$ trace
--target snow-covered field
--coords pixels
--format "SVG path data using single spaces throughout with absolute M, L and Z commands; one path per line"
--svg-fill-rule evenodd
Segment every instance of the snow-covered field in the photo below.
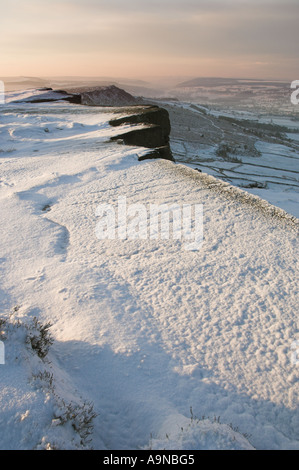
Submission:
M 124 146 L 109 141 L 119 130 L 107 124 L 113 111 L 63 103 L 39 104 L 15 104 L 16 94 L 0 108 L 0 171 L 1 229 L 0 268 L 1 340 L 5 347 L 5 364 L 0 364 L 0 449 L 7 449 L 145 449 L 299 449 L 298 370 L 297 351 L 298 325 L 298 219 L 245 192 L 183 165 L 161 160 L 137 161 L 148 150 Z M 103 203 L 116 204 L 120 196 L 127 198 L 128 204 L 204 204 L 204 243 L 199 251 L 184 250 L 182 240 L 99 240 L 96 235 L 97 207 Z

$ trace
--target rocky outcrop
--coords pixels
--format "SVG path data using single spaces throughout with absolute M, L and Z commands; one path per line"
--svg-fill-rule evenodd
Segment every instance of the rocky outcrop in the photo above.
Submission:
M 152 149 L 154 150 L 143 157 L 139 157 L 139 160 L 143 160 L 149 158 L 161 158 L 170 160 L 174 160 L 170 147 L 169 138 L 171 128 L 169 116 L 167 110 L 156 106 L 146 106 L 140 107 L 131 108 L 131 114 L 127 109 L 128 115 L 110 120 L 110 125 L 115 126 L 120 126 L 127 124 L 138 125 L 138 128 L 124 132 L 112 138 L 112 140 L 117 140 L 121 139 L 126 145 L 140 146 Z M 141 128 L 140 124 L 145 124 Z
M 121 108 L 116 111 L 123 115 L 114 119 L 110 120 L 110 125 L 115 127 L 130 124 L 132 125 L 132 130 L 121 132 L 110 140 L 122 140 L 124 144 L 128 145 L 145 147 L 153 150 L 143 157 L 139 157 L 139 160 L 150 158 L 161 158 L 170 160 L 174 160 L 170 149 L 169 138 L 171 127 L 168 111 L 157 106 L 147 105 L 140 105 L 142 99 L 135 98 L 125 91 L 113 85 L 109 86 L 99 87 L 93 90 L 81 93 L 81 104 L 91 106 L 104 106 Z
M 91 91 L 81 93 L 81 104 L 91 106 L 108 106 L 112 107 L 127 106 L 134 105 L 138 103 L 137 99 L 125 91 L 113 85 L 109 86 L 97 87 Z
M 53 90 L 52 88 L 46 87 L 38 89 L 40 93 L 36 96 L 34 96 L 30 99 L 26 98 L 26 102 L 35 103 L 39 103 L 55 101 L 67 101 L 74 104 L 80 104 L 90 106 L 117 107 L 130 106 L 138 104 L 138 100 L 127 92 L 113 85 L 109 86 L 94 87 L 93 89 L 86 91 L 80 91 L 74 92 L 62 90 Z
M 110 125 L 115 126 L 119 126 L 123 124 L 146 124 L 160 127 L 162 132 L 165 143 L 169 143 L 169 135 L 171 130 L 171 126 L 168 111 L 164 109 L 157 106 L 140 106 L 131 109 L 131 113 L 123 117 L 117 118 L 110 120 Z
M 138 159 L 161 158 L 174 161 L 170 147 L 169 138 L 171 128 L 168 110 L 156 106 L 144 104 L 142 98 L 137 99 L 125 91 L 113 85 L 107 86 L 97 87 L 91 90 L 79 92 L 69 92 L 62 90 L 54 90 L 51 88 L 46 88 L 38 89 L 39 93 L 29 98 L 22 100 L 31 103 L 40 103 L 58 101 L 67 101 L 74 104 L 79 104 L 88 106 L 111 107 L 116 115 L 122 115 L 110 121 L 110 125 L 116 127 L 120 127 L 120 131 L 118 135 L 112 138 L 112 140 L 121 140 L 126 145 L 146 147 L 153 150 Z M 121 127 L 126 124 L 130 124 L 131 129 L 121 132 Z
M 66 94 L 68 95 L 63 98 L 61 98 L 62 100 L 67 101 L 73 104 L 81 104 L 81 95 L 78 93 L 68 93 L 62 90 L 56 90 L 54 91 L 58 94 L 64 95 Z

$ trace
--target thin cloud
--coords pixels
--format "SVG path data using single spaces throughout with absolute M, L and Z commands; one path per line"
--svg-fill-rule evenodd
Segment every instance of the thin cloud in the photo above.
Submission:
M 46 53 L 49 65 L 63 55 L 80 56 L 79 66 L 85 54 L 85 64 L 89 61 L 91 69 L 96 60 L 108 63 L 108 56 L 114 61 L 125 62 L 126 56 L 131 62 L 135 54 L 137 62 L 142 57 L 154 66 L 158 61 L 177 63 L 177 69 L 181 72 L 182 63 L 193 63 L 192 70 L 205 59 L 230 63 L 248 58 L 249 63 L 277 63 L 277 71 L 281 60 L 285 64 L 289 61 L 294 71 L 294 58 L 298 57 L 297 49 L 299 6 L 298 0 L 166 0 L 162 2 L 139 0 L 54 0 L 50 2 L 43 0 L 12 0 L 2 5 L 0 23 L 2 68 L 26 55 L 28 66 Z

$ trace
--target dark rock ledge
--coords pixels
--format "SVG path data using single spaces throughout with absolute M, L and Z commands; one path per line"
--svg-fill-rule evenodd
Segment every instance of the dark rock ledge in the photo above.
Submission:
M 157 106 L 148 105 L 142 107 L 138 106 L 125 109 L 128 115 L 113 119 L 109 122 L 111 126 L 121 126 L 125 124 L 132 124 L 133 128 L 114 137 L 110 140 L 122 140 L 126 145 L 141 146 L 154 150 L 139 158 L 139 160 L 158 158 L 161 158 L 174 161 L 169 142 L 169 138 L 171 127 L 168 111 Z M 134 125 L 138 126 L 138 128 L 134 130 Z M 144 126 L 140 127 L 143 123 Z

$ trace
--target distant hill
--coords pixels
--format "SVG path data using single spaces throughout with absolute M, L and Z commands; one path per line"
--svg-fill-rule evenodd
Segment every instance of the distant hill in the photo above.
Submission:
M 24 77 L 20 76 L 22 77 L 0 77 L 0 79 L 4 82 L 6 91 L 11 91 L 27 89 L 32 88 L 38 88 L 48 86 L 48 82 L 46 80 L 38 78 L 39 77 Z
M 259 86 L 273 86 L 282 87 L 290 84 L 284 81 L 280 81 L 256 79 L 231 78 L 211 77 L 201 77 L 195 78 L 190 80 L 179 83 L 175 88 L 202 87 L 209 87 L 209 88 L 222 86 L 245 85 L 247 84 Z
M 180 83 L 176 86 L 177 88 L 190 87 L 200 87 L 204 86 L 207 87 L 211 87 L 229 85 L 234 85 L 239 83 L 239 79 L 229 78 L 207 77 L 200 77 L 202 78 L 197 78 Z

